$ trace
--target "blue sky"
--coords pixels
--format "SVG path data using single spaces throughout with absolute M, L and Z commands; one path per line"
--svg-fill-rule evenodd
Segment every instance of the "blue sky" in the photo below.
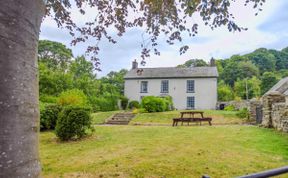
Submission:
M 194 19 L 199 22 L 199 33 L 196 37 L 184 39 L 183 44 L 189 44 L 190 48 L 186 54 L 179 56 L 179 48 L 182 44 L 178 44 L 171 46 L 167 45 L 164 38 L 159 40 L 161 56 L 152 56 L 146 60 L 146 67 L 172 67 L 182 63 L 192 58 L 201 58 L 209 62 L 211 57 L 218 58 L 227 58 L 234 54 L 243 54 L 251 52 L 258 48 L 263 47 L 274 49 L 281 49 L 288 46 L 288 0 L 267 1 L 264 5 L 263 10 L 258 16 L 254 16 L 255 11 L 251 8 L 246 8 L 242 5 L 244 0 L 239 0 L 230 8 L 235 15 L 236 20 L 240 25 L 248 28 L 248 31 L 232 33 L 225 28 L 219 28 L 213 31 L 201 23 L 198 17 Z M 141 36 L 142 32 L 138 29 L 128 30 L 125 35 L 117 40 L 117 44 L 111 44 L 105 41 L 100 42 L 101 50 L 99 56 L 101 60 L 101 66 L 102 72 L 97 72 L 97 75 L 100 77 L 105 75 L 112 70 L 117 71 L 123 68 L 130 69 L 132 60 L 137 59 L 140 61 L 141 44 L 142 38 Z M 47 39 L 63 43 L 73 50 L 74 57 L 75 56 L 84 54 L 87 44 L 93 44 L 94 40 L 90 40 L 85 44 L 81 43 L 76 46 L 70 46 L 71 38 L 65 30 L 59 29 L 52 19 L 46 18 L 41 27 L 40 39 Z M 75 12 L 73 15 L 75 22 L 82 22 L 93 17 L 93 11 L 91 10 L 84 16 L 80 16 Z

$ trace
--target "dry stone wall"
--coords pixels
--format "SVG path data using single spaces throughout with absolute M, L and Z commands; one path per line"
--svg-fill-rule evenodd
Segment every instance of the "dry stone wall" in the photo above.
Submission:
M 269 92 L 271 93 L 265 95 L 262 97 L 263 111 L 262 126 L 270 128 L 276 128 L 277 130 L 281 130 L 287 132 L 288 132 L 288 106 L 286 100 L 286 96 L 282 94 L 279 92 Z

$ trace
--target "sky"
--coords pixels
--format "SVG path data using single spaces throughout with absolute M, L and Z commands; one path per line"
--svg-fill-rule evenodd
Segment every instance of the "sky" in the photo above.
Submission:
M 230 32 L 224 27 L 213 30 L 201 23 L 200 18 L 196 16 L 194 20 L 199 22 L 199 33 L 195 37 L 191 37 L 184 38 L 183 42 L 171 46 L 166 43 L 164 38 L 160 38 L 158 47 L 161 53 L 160 56 L 151 55 L 151 57 L 146 59 L 146 65 L 140 67 L 173 67 L 183 63 L 190 59 L 203 59 L 208 62 L 212 57 L 218 59 L 224 59 L 236 54 L 245 54 L 262 47 L 279 50 L 288 46 L 288 0 L 267 1 L 263 6 L 263 10 L 256 16 L 254 15 L 256 11 L 252 8 L 248 8 L 243 6 L 245 0 L 239 0 L 231 6 L 231 11 L 234 15 L 238 25 L 249 28 L 247 31 L 237 32 Z M 118 71 L 122 69 L 131 69 L 133 60 L 141 61 L 140 57 L 141 51 L 142 31 L 139 29 L 131 29 L 123 36 L 117 39 L 117 43 L 114 44 L 103 41 L 100 44 L 100 51 L 99 56 L 101 64 L 100 67 L 102 71 L 97 73 L 98 78 L 104 76 L 111 71 Z M 71 36 L 63 29 L 59 29 L 54 21 L 49 18 L 45 18 L 41 28 L 40 39 L 50 40 L 60 42 L 72 49 L 74 56 L 84 55 L 87 45 L 95 43 L 95 41 L 90 40 L 84 44 L 80 43 L 75 46 L 70 46 Z M 78 14 L 76 9 L 72 9 L 72 15 L 75 22 L 82 23 L 94 17 L 93 9 L 88 9 L 84 17 Z M 189 50 L 183 55 L 179 55 L 179 49 L 184 43 L 190 46 Z

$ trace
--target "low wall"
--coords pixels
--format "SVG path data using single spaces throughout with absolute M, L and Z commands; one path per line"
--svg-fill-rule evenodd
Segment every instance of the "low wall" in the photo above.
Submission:
M 288 132 L 288 106 L 286 100 L 286 96 L 278 92 L 272 92 L 262 97 L 263 113 L 262 123 L 261 125 L 265 127 L 271 128 L 275 128 L 282 131 Z
M 288 132 L 288 105 L 285 104 L 287 103 L 274 103 L 276 104 L 272 104 L 272 110 L 271 114 L 272 122 L 272 127 L 277 129 L 278 130 L 286 132 Z

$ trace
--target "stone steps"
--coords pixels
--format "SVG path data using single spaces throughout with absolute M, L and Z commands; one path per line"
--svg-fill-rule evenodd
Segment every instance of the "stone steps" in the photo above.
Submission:
M 106 124 L 119 125 L 128 125 L 131 120 L 132 120 L 135 115 L 135 114 L 129 112 L 125 112 L 123 113 L 117 113 L 113 115 L 113 116 L 106 120 Z

